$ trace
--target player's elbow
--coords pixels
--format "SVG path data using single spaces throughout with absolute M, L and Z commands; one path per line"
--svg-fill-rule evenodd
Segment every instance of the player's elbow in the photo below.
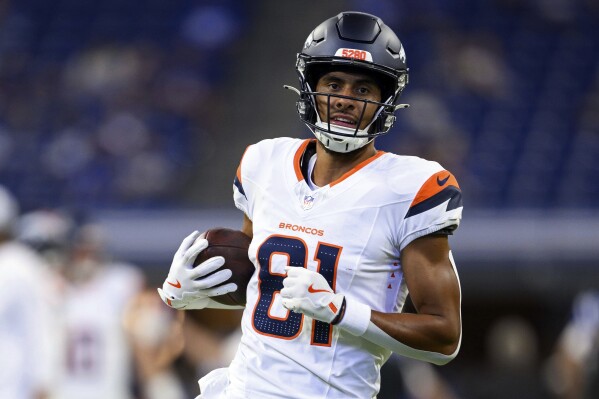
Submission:
M 459 351 L 461 342 L 459 339 L 458 342 L 451 345 L 446 345 L 441 351 L 437 352 L 429 357 L 427 361 L 436 365 L 441 366 L 447 364 L 453 360 L 457 355 Z
M 446 334 L 443 344 L 443 354 L 451 354 L 458 350 L 460 345 L 461 337 L 461 330 L 460 326 L 456 326 L 450 329 L 452 330 Z
M 456 357 L 459 351 L 461 344 L 461 329 L 459 326 L 456 328 L 452 328 L 448 329 L 442 338 L 440 343 L 440 347 L 439 352 L 441 356 L 435 360 L 434 364 L 440 365 L 444 365 L 448 363 Z

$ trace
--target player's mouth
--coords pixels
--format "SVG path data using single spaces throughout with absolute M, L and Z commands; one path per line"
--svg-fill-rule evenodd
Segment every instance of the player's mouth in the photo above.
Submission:
M 345 115 L 333 115 L 330 120 L 330 123 L 334 125 L 346 127 L 351 128 L 355 128 L 357 124 L 357 123 L 354 119 L 349 116 Z

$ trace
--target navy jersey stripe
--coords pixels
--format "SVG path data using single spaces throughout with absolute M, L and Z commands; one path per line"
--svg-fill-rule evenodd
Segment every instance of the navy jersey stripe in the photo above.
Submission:
M 452 210 L 462 206 L 462 197 L 461 190 L 454 186 L 448 186 L 441 191 L 427 199 L 410 208 L 405 218 L 411 217 L 427 211 L 449 200 L 446 211 Z
M 246 199 L 247 199 L 245 192 L 241 183 L 237 177 L 237 175 L 234 179 L 234 184 L 237 188 L 241 194 L 243 194 Z

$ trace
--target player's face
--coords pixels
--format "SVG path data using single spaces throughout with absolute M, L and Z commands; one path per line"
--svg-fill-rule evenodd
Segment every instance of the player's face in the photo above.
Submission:
M 320 95 L 316 96 L 317 106 L 320 118 L 324 122 L 329 122 L 330 117 L 330 124 L 355 129 L 359 121 L 359 129 L 364 129 L 372 120 L 378 108 L 375 104 L 368 104 L 358 100 L 381 101 L 381 92 L 380 88 L 372 78 L 365 74 L 334 71 L 325 74 L 318 81 L 316 88 L 317 92 L 347 96 L 358 99 L 359 100 Z M 330 113 L 328 110 L 328 105 L 330 97 Z M 360 117 L 364 111 L 364 113 L 360 122 Z

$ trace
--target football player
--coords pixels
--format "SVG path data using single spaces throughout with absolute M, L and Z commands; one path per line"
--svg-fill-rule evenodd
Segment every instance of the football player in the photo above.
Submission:
M 242 231 L 253 238 L 248 253 L 257 270 L 247 287 L 247 301 L 242 320 L 242 340 L 229 368 L 215 370 L 200 380 L 201 398 L 374 398 L 380 387 L 380 369 L 392 352 L 440 365 L 451 361 L 459 351 L 461 341 L 460 286 L 447 237 L 458 227 L 462 212 L 461 192 L 455 177 L 438 163 L 411 156 L 402 156 L 375 149 L 375 138 L 388 132 L 394 123 L 396 110 L 408 106 L 397 102 L 409 79 L 404 48 L 395 33 L 378 17 L 360 12 L 344 12 L 321 23 L 307 38 L 295 64 L 301 87 L 296 90 L 298 115 L 316 137 L 307 141 L 293 138 L 268 139 L 247 147 L 234 180 L 234 203 L 244 214 Z M 208 245 L 196 231 L 185 239 L 176 254 L 160 294 L 165 302 L 180 309 L 223 307 L 209 297 L 244 288 L 227 281 L 232 273 L 227 269 L 211 273 L 225 263 L 221 257 L 213 257 L 193 268 L 194 257 Z M 401 313 L 408 292 L 418 313 Z
M 16 239 L 15 230 L 19 215 L 19 204 L 11 192 L 0 185 L 0 398 L 23 399 L 47 399 L 56 380 L 55 369 L 59 358 L 54 343 L 58 328 L 56 321 L 55 305 L 57 301 L 53 276 L 44 260 L 34 251 Z
M 113 261 L 104 250 L 104 238 L 100 226 L 93 224 L 78 225 L 66 212 L 44 209 L 32 211 L 23 215 L 18 224 L 18 238 L 40 253 L 61 280 L 56 310 L 59 327 L 53 342 L 58 358 L 54 371 L 56 375 L 50 394 L 51 398 L 71 399 L 116 398 L 128 399 L 134 397 L 133 384 L 144 390 L 150 387 L 147 369 L 158 366 L 150 362 L 155 351 L 149 348 L 148 341 L 159 341 L 154 336 L 161 334 L 171 322 L 159 316 L 165 312 L 152 312 L 151 302 L 143 300 L 144 275 L 133 265 Z M 153 323 L 150 328 L 141 326 L 145 320 L 151 320 L 160 324 L 163 330 L 158 329 Z M 129 307 L 132 303 L 136 306 L 134 319 L 129 311 Z M 143 327 L 145 334 L 138 333 Z

